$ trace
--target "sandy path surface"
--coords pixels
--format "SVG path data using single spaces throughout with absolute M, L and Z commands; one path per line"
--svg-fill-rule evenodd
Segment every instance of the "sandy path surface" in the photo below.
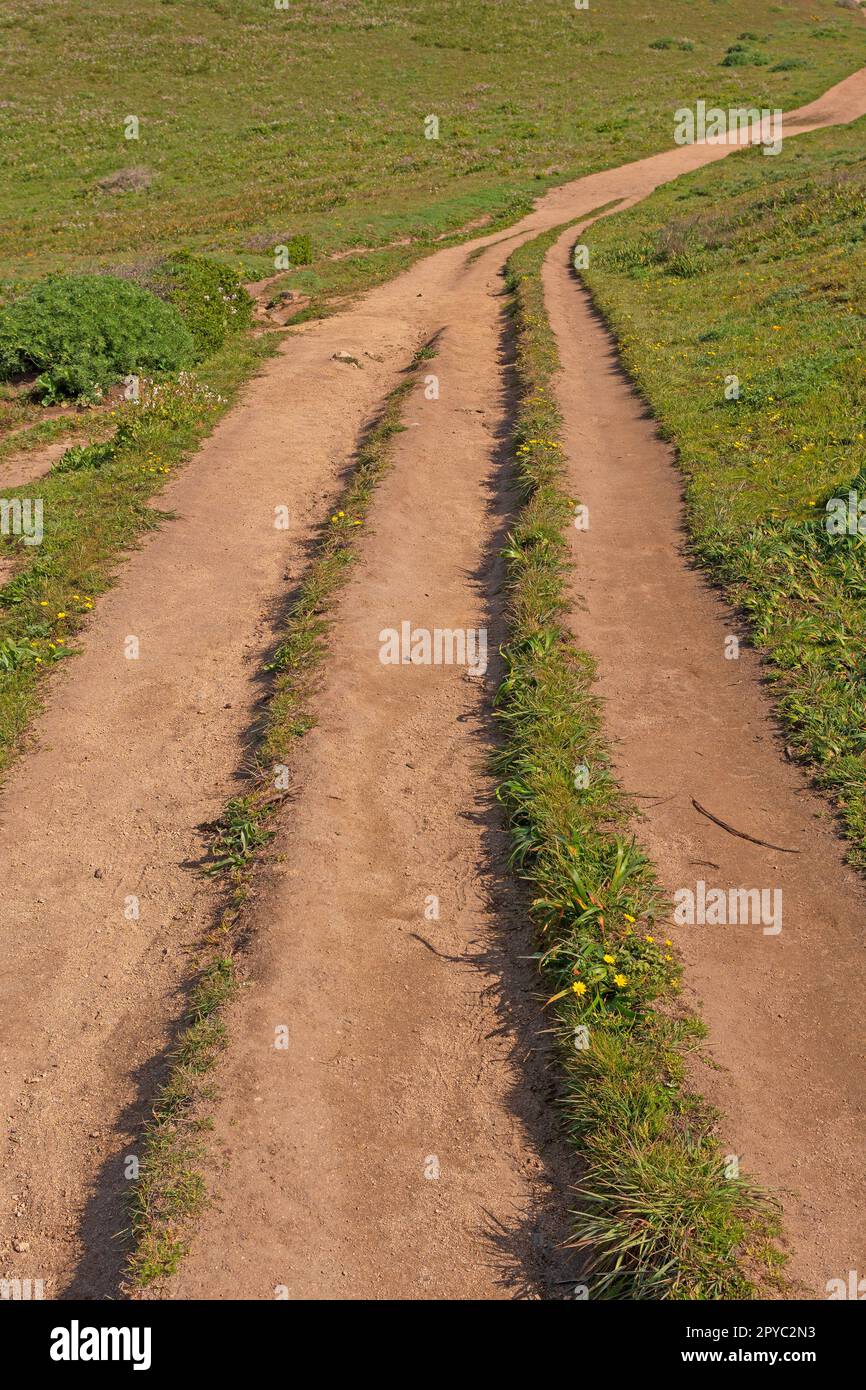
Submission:
M 0 492 L 7 488 L 17 487 L 31 481 L 37 481 L 45 476 L 73 443 L 82 442 L 68 436 L 39 448 L 12 455 L 0 461 Z
M 211 1217 L 176 1293 L 269 1298 L 276 1283 L 315 1295 L 492 1296 L 547 1292 L 558 1268 L 552 1248 L 563 1205 L 561 1160 L 543 1111 L 543 1055 L 523 1032 L 529 977 L 517 966 L 514 890 L 500 886 L 491 905 L 487 877 L 502 866 L 496 823 L 488 823 L 482 762 L 489 739 L 483 691 L 452 669 L 382 667 L 376 638 L 381 625 L 478 626 L 493 586 L 487 559 L 498 521 L 481 489 L 496 470 L 496 441 L 505 416 L 496 271 L 517 240 L 616 198 L 629 199 L 729 151 L 693 145 L 556 189 L 522 222 L 469 267 L 465 247 L 440 251 L 344 313 L 292 338 L 164 497 L 178 515 L 124 565 L 117 587 L 99 604 L 81 656 L 55 680 L 30 752 L 7 779 L 0 808 L 2 1111 L 8 1118 L 0 1181 L 3 1274 L 46 1279 L 46 1295 L 100 1297 L 115 1291 L 122 1251 L 112 1235 L 123 1225 L 124 1164 L 179 1008 L 188 955 L 214 909 L 210 890 L 190 868 L 203 849 L 198 826 L 216 814 L 234 785 L 261 690 L 256 676 L 315 522 L 326 510 L 361 428 L 419 342 L 443 327 L 440 401 L 412 401 L 417 427 L 402 437 L 396 466 L 377 499 L 363 563 L 344 598 L 319 728 L 299 754 L 302 806 L 290 807 L 252 914 L 251 986 L 237 1010 L 216 1147 L 235 1161 L 215 1178 L 225 1205 Z M 856 74 L 800 115 L 820 125 L 866 113 L 866 74 Z M 413 936 L 426 895 L 440 896 L 440 916 Z M 272 1050 L 273 1027 L 290 1026 L 290 1051 Z M 275 506 L 288 505 L 292 529 L 274 529 Z M 332 360 L 341 349 L 365 363 L 362 371 Z M 126 636 L 140 638 L 139 660 L 124 658 Z M 436 1157 L 441 1177 L 424 1178 L 425 1160 Z M 138 920 L 123 916 L 130 896 L 140 900 Z

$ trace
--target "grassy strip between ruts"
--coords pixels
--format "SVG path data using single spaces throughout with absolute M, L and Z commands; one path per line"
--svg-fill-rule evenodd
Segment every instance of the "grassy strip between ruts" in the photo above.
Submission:
M 709 1300 L 752 1297 L 779 1272 L 781 1257 L 773 1241 L 779 1227 L 775 1204 L 730 1168 L 718 1144 L 715 1112 L 684 1085 L 684 1054 L 704 1036 L 700 1021 L 684 1016 L 677 1000 L 678 969 L 662 926 L 667 909 L 650 864 L 627 829 L 633 812 L 610 772 L 591 657 L 579 650 L 564 621 L 569 555 L 565 531 L 574 515 L 574 502 L 565 493 L 559 414 L 552 391 L 557 346 L 545 312 L 540 269 L 560 227 L 517 249 L 506 264 L 516 326 L 520 399 L 514 435 L 516 471 L 522 506 L 506 544 L 508 635 L 503 651 L 506 672 L 496 702 L 507 743 L 497 757 L 500 798 L 509 813 L 515 870 L 533 886 L 532 914 L 540 934 L 539 962 L 564 1073 L 564 1112 L 582 1167 L 572 1243 L 578 1250 L 589 1298 Z
M 314 725 L 311 701 L 328 647 L 332 605 L 357 556 L 357 529 L 363 525 L 374 490 L 390 465 L 392 437 L 405 427 L 400 423 L 404 401 L 415 385 L 421 364 L 436 355 L 435 339 L 419 351 L 403 379 L 388 397 L 382 412 L 361 443 L 351 477 L 334 511 L 322 528 L 317 549 L 286 620 L 284 633 L 267 669 L 273 676 L 272 692 L 248 793 L 229 802 L 215 832 L 205 872 L 222 877 L 228 897 L 218 925 L 202 947 L 202 959 L 179 1040 L 171 1057 L 169 1074 L 156 1100 L 143 1140 L 141 1168 L 132 1201 L 131 1235 L 134 1242 L 129 1261 L 127 1291 L 133 1294 L 170 1276 L 180 1266 L 195 1219 L 207 1203 L 207 1187 L 201 1170 L 206 1156 L 207 1103 L 214 1095 L 213 1070 L 228 1038 L 223 1008 L 240 988 L 236 959 L 243 937 L 245 903 L 257 854 L 272 837 L 275 813 L 289 792 L 287 763 L 296 741 Z

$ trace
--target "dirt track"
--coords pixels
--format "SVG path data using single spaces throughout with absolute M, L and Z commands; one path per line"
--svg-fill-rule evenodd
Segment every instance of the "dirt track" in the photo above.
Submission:
M 496 489 L 507 404 L 498 269 L 517 240 L 618 198 L 634 201 L 660 183 L 729 151 L 693 145 L 553 191 L 532 214 L 470 265 L 465 247 L 441 251 L 367 297 L 359 307 L 294 335 L 164 498 L 179 515 L 125 564 L 118 586 L 99 604 L 81 656 L 59 678 L 36 729 L 37 747 L 17 764 L 4 789 L 0 838 L 5 890 L 0 913 L 4 1113 L 12 1117 L 0 1182 L 3 1274 L 46 1278 L 48 1295 L 98 1297 L 115 1291 L 121 1252 L 111 1236 L 123 1224 L 123 1166 L 179 1007 L 187 950 L 210 918 L 210 890 L 188 866 L 202 851 L 197 826 L 213 817 L 233 787 L 260 691 L 256 678 L 282 603 L 362 428 L 419 342 L 441 328 L 440 401 L 411 400 L 394 470 L 379 489 L 361 563 L 341 605 L 316 729 L 298 759 L 299 798 L 288 808 L 251 912 L 250 988 L 234 1011 L 216 1144 L 233 1162 L 214 1179 L 223 1201 L 209 1216 L 173 1296 L 270 1297 L 280 1283 L 294 1296 L 490 1297 L 548 1293 L 563 1269 L 553 1250 L 561 1226 L 566 1166 L 550 1128 L 549 1086 L 534 1027 L 519 905 L 502 872 L 502 848 L 482 765 L 491 739 L 486 702 L 496 672 L 474 683 L 457 667 L 385 667 L 378 661 L 378 631 L 406 620 L 426 627 L 485 626 L 496 573 L 490 559 L 506 501 Z M 748 1110 L 760 1088 L 739 1070 L 754 1052 L 711 1001 L 711 958 L 692 954 L 695 981 L 707 1001 L 714 1049 L 732 1073 L 725 1103 L 748 1160 L 759 1166 Z M 866 73 L 857 74 L 801 113 L 803 128 L 866 114 Z M 677 574 L 711 644 L 719 620 L 684 567 Z M 667 876 L 678 825 L 653 820 L 651 847 Z M 726 846 L 725 874 L 748 883 L 757 871 L 740 846 Z M 837 1222 L 814 1259 L 847 1260 Z M 630 396 L 606 423 L 606 440 L 629 420 Z M 655 503 L 674 528 L 669 482 L 660 482 Z M 617 694 L 610 727 L 623 729 L 628 699 Z M 292 530 L 273 529 L 276 505 L 289 505 Z M 290 1050 L 274 1051 L 273 1028 L 289 1025 Z M 860 900 L 840 867 L 838 902 Z M 140 660 L 123 658 L 128 633 L 141 638 Z M 658 447 L 648 433 L 640 447 L 658 473 Z M 427 895 L 440 896 L 440 920 L 424 919 Z M 141 899 L 138 922 L 123 917 L 127 895 Z M 341 349 L 365 363 L 362 371 L 332 360 Z M 785 768 L 778 795 L 792 799 L 797 788 Z M 793 1095 L 783 1091 L 775 1122 L 784 1124 Z M 750 686 L 749 720 L 767 716 Z M 435 1156 L 441 1177 L 423 1176 Z

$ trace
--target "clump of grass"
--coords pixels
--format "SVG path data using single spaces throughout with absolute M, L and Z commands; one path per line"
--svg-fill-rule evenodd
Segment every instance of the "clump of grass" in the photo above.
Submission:
M 566 625 L 568 552 L 564 531 L 574 514 L 574 500 L 564 491 L 560 418 L 550 383 L 557 365 L 555 340 L 545 312 L 539 268 L 560 227 L 515 250 L 506 266 L 516 325 L 520 401 L 514 433 L 516 476 L 523 504 L 505 546 L 509 634 L 503 649 L 505 673 L 495 704 L 507 741 L 497 760 L 500 798 L 507 809 L 513 842 L 512 863 L 534 891 L 531 912 L 539 933 L 538 961 L 547 991 L 564 1074 L 563 1112 L 582 1164 L 573 1239 L 592 1298 L 687 1299 L 748 1298 L 756 1289 L 748 1267 L 772 1271 L 780 1260 L 770 1240 L 776 1226 L 775 1206 L 742 1177 L 727 1177 L 712 1110 L 684 1086 L 683 1054 L 703 1035 L 699 1021 L 683 1016 L 678 1004 L 679 969 L 663 926 L 667 908 L 651 865 L 629 829 L 632 809 L 612 776 L 590 656 L 578 649 Z
M 666 37 L 655 40 L 649 44 L 650 49 L 664 51 L 675 49 L 685 52 L 690 52 L 694 50 L 694 44 L 689 40 Z
M 225 1044 L 225 1027 L 221 1012 L 239 987 L 232 958 L 218 954 L 203 970 L 191 996 L 180 1040 L 173 1054 L 171 1075 L 158 1096 L 143 1142 L 139 1177 L 133 1190 L 131 1225 L 134 1253 L 130 1269 L 131 1283 L 142 1288 L 171 1276 L 178 1268 L 185 1249 L 185 1227 L 206 1206 L 206 1187 L 200 1168 L 204 1152 L 203 1135 L 206 1125 L 189 1115 L 193 1102 L 201 1103 L 213 1092 L 209 1077 Z
M 215 827 L 205 872 L 224 881 L 228 899 L 216 932 L 203 944 L 203 960 L 182 1031 L 146 1131 L 139 1179 L 133 1191 L 131 1225 L 132 1246 L 127 1275 L 129 1291 L 141 1290 L 174 1274 L 183 1258 L 192 1226 L 208 1199 L 202 1171 L 205 1155 L 204 1135 L 209 1126 L 205 1105 L 213 1095 L 212 1070 L 226 1043 L 225 1008 L 240 987 L 236 962 L 250 877 L 259 853 L 272 837 L 275 812 L 289 790 L 283 775 L 296 741 L 314 725 L 311 701 L 327 649 L 333 604 L 357 557 L 357 542 L 376 486 L 390 465 L 392 439 L 401 429 L 403 400 L 414 387 L 421 364 L 435 354 L 435 342 L 423 347 L 360 445 L 352 475 L 336 507 L 322 527 L 317 549 L 286 620 L 283 636 L 267 668 L 274 678 L 263 733 L 250 773 L 250 791 L 231 799 Z
M 207 872 L 212 875 L 229 870 L 242 870 L 271 837 L 271 833 L 261 823 L 255 804 L 245 797 L 231 798 L 217 827 L 212 847 L 212 859 L 207 868 Z
M 287 257 L 291 265 L 302 266 L 311 264 L 313 260 L 313 251 L 312 238 L 307 234 L 294 234 L 286 243 Z
M 762 66 L 766 65 L 770 62 L 767 56 L 749 44 L 738 42 L 728 48 L 721 62 L 722 67 Z

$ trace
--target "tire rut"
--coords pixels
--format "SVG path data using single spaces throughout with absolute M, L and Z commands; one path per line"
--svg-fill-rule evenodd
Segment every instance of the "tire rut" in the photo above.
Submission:
M 388 1253 L 412 1243 L 408 1211 L 424 1215 L 425 1257 L 403 1265 L 415 1288 L 508 1294 L 524 1275 L 537 1292 L 556 1260 L 498 1251 L 495 1232 L 512 1231 L 560 1191 L 555 1160 L 546 1174 L 534 1092 L 516 1101 L 509 1038 L 486 1036 L 498 973 L 476 963 L 469 948 L 496 949 L 485 888 L 493 858 L 458 792 L 461 786 L 482 790 L 480 718 L 477 690 L 432 668 L 407 668 L 414 688 L 389 687 L 371 642 L 373 612 L 436 628 L 480 618 L 482 597 L 472 579 L 495 525 L 479 503 L 478 488 L 489 482 L 503 417 L 494 278 L 514 240 L 467 266 L 467 245 L 438 252 L 367 296 L 360 306 L 294 334 L 162 499 L 177 515 L 122 564 L 116 587 L 98 604 L 80 656 L 53 679 L 27 755 L 16 763 L 3 789 L 0 840 L 5 889 L 0 909 L 4 1140 L 0 1200 L 3 1276 L 44 1278 L 48 1297 L 116 1294 L 121 1257 L 115 1232 L 124 1225 L 125 1167 L 181 1006 L 190 950 L 210 925 L 217 891 L 190 871 L 203 848 L 197 826 L 214 819 L 235 787 L 263 691 L 258 674 L 316 525 L 336 492 L 358 435 L 416 346 L 444 326 L 442 400 L 416 405 L 419 428 L 403 435 L 399 462 L 375 506 L 365 562 L 346 592 L 320 727 L 332 730 L 332 747 L 316 731 L 301 751 L 302 797 L 318 796 L 304 824 L 290 807 L 282 835 L 308 847 L 303 876 L 263 876 L 261 927 L 249 992 L 225 1075 L 242 1076 L 246 1098 L 260 1076 L 278 1085 L 260 1029 L 278 1001 L 296 1004 L 295 1056 L 302 1061 L 291 1104 L 325 1127 L 306 1136 L 286 1132 L 272 1104 L 250 1120 L 252 1145 L 238 1152 L 228 1182 L 245 1186 L 253 1206 L 231 1206 L 231 1240 L 212 1226 L 199 1249 L 227 1247 L 209 1269 L 197 1253 L 178 1288 L 267 1298 L 267 1280 L 377 1293 L 400 1284 Z M 553 189 L 512 232 L 526 237 L 616 199 L 641 198 L 659 183 L 729 153 L 726 147 L 687 146 Z M 470 960 L 457 971 L 401 930 L 397 903 L 417 921 L 417 901 L 407 883 L 442 874 L 440 842 L 453 855 L 436 950 Z M 861 71 L 798 114 L 806 127 L 866 114 L 866 73 Z M 333 1007 L 341 1008 L 342 1041 L 370 1066 L 394 1032 L 395 1065 L 380 1074 L 356 1069 L 356 1088 L 324 1067 L 334 1050 Z M 444 1135 L 454 1206 L 435 1211 L 436 1181 L 417 1183 L 417 1150 Z M 374 1156 L 404 1185 L 405 1205 L 386 1199 L 378 1225 L 369 1208 L 382 1198 Z M 448 1256 L 469 1259 L 468 1231 L 493 1230 L 490 1261 L 452 1268 Z M 328 1195 L 350 1224 L 336 1249 L 353 1254 L 345 1276 L 323 1235 L 334 1230 Z M 354 815 L 337 821 L 324 804 L 326 767 Z M 339 958 L 349 973 L 326 1011 L 318 994 Z M 299 963 L 297 934 L 306 944 L 303 979 L 282 975 L 277 944 Z M 284 1202 L 279 1242 L 261 1212 L 271 1198 Z M 399 1170 L 375 1135 L 379 1117 L 407 1166 Z M 400 783 L 408 770 L 440 787 L 439 799 Z M 336 851 L 353 884 L 329 884 L 325 869 Z M 247 1224 L 268 1239 L 258 1257 L 239 1229 Z M 289 506 L 291 531 L 274 529 L 274 507 Z M 322 1254 L 315 1270 L 304 1257 L 301 1234 Z M 438 532 L 429 528 L 445 497 L 454 501 Z M 443 436 L 435 405 L 449 410 L 454 435 Z M 378 741 L 378 761 L 362 760 L 363 737 Z M 340 350 L 365 362 L 361 371 L 332 360 Z M 141 641 L 137 662 L 122 654 L 130 633 Z M 354 1125 L 334 1107 L 339 1095 L 351 1100 Z M 351 784 L 353 765 L 372 778 L 362 790 Z M 139 920 L 123 917 L 130 896 L 140 900 Z M 305 1142 L 318 1166 L 310 1174 L 300 1161 Z M 424 758 L 421 769 L 405 769 L 416 743 Z M 410 980 L 425 1008 L 406 1008 Z M 360 973 L 367 952 L 383 971 Z M 380 867 L 389 846 L 399 871 Z M 293 1196 L 284 1167 L 301 1183 Z
M 743 643 L 737 660 L 726 659 L 726 643 L 743 625 L 688 560 L 682 513 L 682 486 L 673 455 L 622 372 L 614 343 L 568 266 L 567 241 L 556 243 L 544 269 L 545 294 L 562 361 L 558 387 L 572 490 L 589 511 L 589 529 L 572 535 L 576 569 L 573 628 L 578 643 L 597 659 L 605 722 L 620 783 L 644 796 L 637 832 L 671 894 L 681 888 L 759 889 L 781 894 L 781 931 L 769 912 L 756 924 L 668 927 L 684 958 L 688 993 L 709 1030 L 708 1055 L 715 1065 L 690 1068 L 696 1087 L 724 1114 L 723 1140 L 745 1169 L 783 1200 L 791 1279 L 823 1294 L 828 1280 L 864 1266 L 866 1219 L 858 1196 L 863 1172 L 866 1095 L 861 1020 L 866 1010 L 866 988 L 858 963 L 866 908 L 866 885 L 848 865 L 830 808 L 786 756 L 757 654 Z M 695 802 L 768 844 L 749 843 L 711 822 Z

